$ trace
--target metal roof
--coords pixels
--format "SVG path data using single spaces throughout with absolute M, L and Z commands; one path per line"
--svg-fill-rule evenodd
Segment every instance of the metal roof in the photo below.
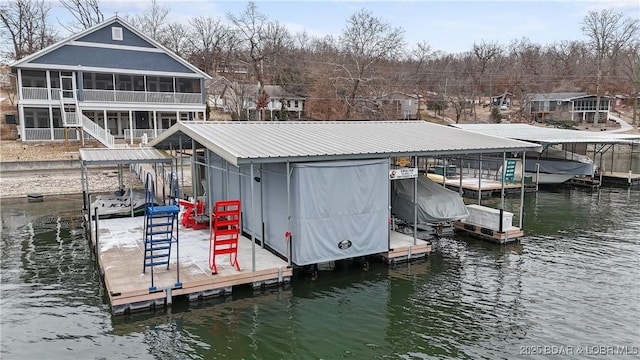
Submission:
M 171 157 L 163 151 L 154 148 L 147 147 L 143 148 L 116 148 L 112 149 L 98 148 L 83 148 L 79 150 L 80 155 L 80 159 L 83 165 L 98 165 L 121 164 L 148 163 L 171 163 Z
M 530 151 L 540 152 L 542 148 L 536 144 L 474 133 L 446 126 L 433 124 L 422 121 L 327 121 L 283 122 L 186 122 L 180 121 L 147 145 L 162 148 L 179 148 L 181 140 L 183 148 L 191 148 L 191 138 L 203 147 L 210 149 L 232 164 L 294 161 L 316 161 L 373 158 L 385 158 L 391 156 L 431 156 Z
M 490 135 L 539 143 L 550 144 L 577 143 L 583 143 L 592 144 L 599 143 L 604 144 L 629 143 L 640 140 L 640 135 L 634 134 L 608 133 L 601 131 L 597 132 L 593 131 L 585 131 L 542 127 L 525 124 L 455 124 L 458 128 L 475 132 L 479 134 Z

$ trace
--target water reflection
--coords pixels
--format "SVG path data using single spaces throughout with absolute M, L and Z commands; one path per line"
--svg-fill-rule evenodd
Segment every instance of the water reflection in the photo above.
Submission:
M 254 358 L 258 359 L 343 358 L 363 359 L 386 358 L 445 358 L 468 359 L 522 358 L 519 346 L 636 345 L 640 334 L 640 284 L 640 190 L 602 189 L 598 192 L 571 190 L 544 192 L 525 198 L 526 235 L 519 244 L 500 246 L 456 234 L 433 242 L 436 252 L 426 260 L 393 266 L 372 262 L 368 271 L 358 264 L 340 266 L 312 282 L 309 276 L 297 276 L 289 287 L 255 293 L 250 289 L 235 289 L 229 297 L 193 303 L 178 299 L 172 310 L 111 317 L 85 233 L 74 225 L 76 216 L 61 215 L 57 210 L 81 206 L 81 202 L 63 200 L 49 204 L 18 204 L 7 208 L 3 202 L 1 261 L 2 359 L 46 358 L 167 359 Z M 518 209 L 520 197 L 507 199 L 508 209 Z

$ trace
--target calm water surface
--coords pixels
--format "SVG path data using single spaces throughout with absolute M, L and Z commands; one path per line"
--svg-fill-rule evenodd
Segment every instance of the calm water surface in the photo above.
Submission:
M 240 290 L 227 298 L 198 303 L 178 303 L 171 312 L 160 311 L 124 316 L 111 316 L 91 251 L 84 236 L 79 217 L 80 200 L 48 199 L 43 203 L 2 201 L 0 358 L 4 359 L 339 359 L 430 359 L 434 358 L 489 359 L 541 358 L 531 352 L 568 351 L 561 358 L 609 358 L 619 351 L 637 352 L 640 340 L 640 190 L 602 189 L 598 193 L 567 189 L 527 196 L 525 207 L 525 236 L 518 245 L 500 246 L 457 235 L 434 241 L 436 252 L 426 260 L 390 267 L 374 262 L 367 272 L 358 264 L 339 266 L 332 272 L 323 272 L 315 282 L 307 276 L 296 277 L 290 286 L 254 294 L 251 290 Z M 517 209 L 519 199 L 507 199 L 506 210 Z M 622 347 L 599 350 L 600 346 Z

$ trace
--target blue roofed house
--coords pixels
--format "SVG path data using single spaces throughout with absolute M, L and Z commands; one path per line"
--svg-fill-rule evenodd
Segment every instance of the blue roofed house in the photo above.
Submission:
M 12 64 L 12 71 L 18 75 L 18 107 L 20 122 L 20 136 L 23 141 L 40 141 L 74 139 L 88 135 L 103 143 L 106 147 L 113 147 L 117 137 L 133 143 L 133 139 L 145 137 L 153 138 L 179 120 L 205 119 L 205 98 L 204 79 L 211 79 L 208 75 L 148 37 L 119 17 L 116 16 L 20 60 Z

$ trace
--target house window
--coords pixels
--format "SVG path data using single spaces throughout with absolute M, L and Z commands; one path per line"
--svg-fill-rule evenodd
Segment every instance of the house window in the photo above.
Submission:
M 45 88 L 47 87 L 46 80 L 46 71 L 26 70 L 22 70 L 21 77 L 22 75 L 22 87 L 32 87 Z
M 291 107 L 291 101 L 289 100 L 286 101 L 287 108 Z
M 122 41 L 123 39 L 123 29 L 120 27 L 112 27 L 112 40 L 117 41 Z
M 58 71 L 51 71 L 50 74 L 50 87 L 53 89 L 60 89 L 60 75 Z
M 297 101 L 294 101 L 294 107 L 297 108 L 299 107 L 299 101 L 295 100 Z
M 27 128 L 50 128 L 49 121 L 49 113 L 48 109 L 44 108 L 24 108 L 25 126 Z

